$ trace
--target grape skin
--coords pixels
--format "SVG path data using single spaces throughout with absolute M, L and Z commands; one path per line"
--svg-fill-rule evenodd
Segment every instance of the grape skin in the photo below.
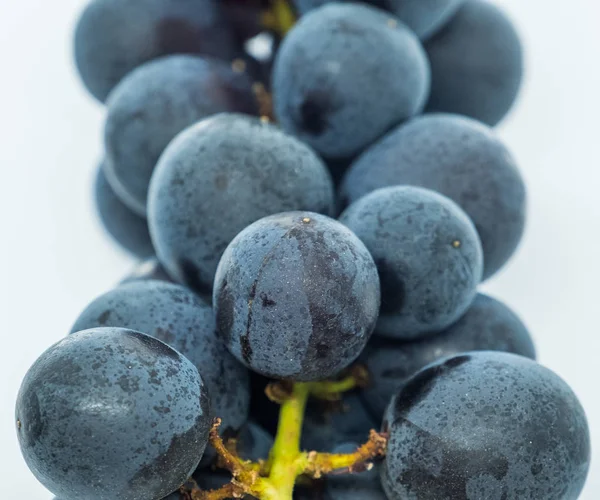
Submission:
M 404 22 L 422 39 L 427 39 L 449 22 L 456 13 L 459 8 L 464 2 L 464 0 L 389 0 L 391 6 L 390 10 Z
M 363 349 L 374 328 L 380 306 L 379 283 L 376 267 L 368 251 L 356 236 L 335 220 L 311 212 L 289 212 L 266 217 L 256 222 L 240 233 L 227 248 L 217 270 L 213 298 L 219 335 L 236 358 L 253 370 L 268 377 L 299 381 L 319 380 L 333 376 L 353 362 Z
M 238 434 L 236 442 L 238 455 L 243 459 L 257 462 L 261 459 L 266 460 L 274 443 L 273 437 L 264 429 L 253 421 L 248 421 L 242 428 Z
M 390 12 L 403 22 L 422 39 L 428 38 L 450 20 L 464 1 L 465 0 L 365 0 L 364 2 L 379 8 L 384 9 Z M 311 10 L 319 7 L 335 0 L 293 0 L 300 14 L 304 14 Z
M 218 0 L 92 0 L 82 13 L 76 28 L 74 42 L 74 56 L 79 75 L 89 92 L 99 101 L 104 102 L 111 91 L 125 75 L 147 61 L 166 55 L 183 53 L 204 54 L 229 60 L 234 56 L 235 46 L 232 34 L 225 24 Z
M 436 191 L 448 197 L 460 206 L 472 220 L 479 234 L 484 252 L 484 279 L 489 278 L 506 264 L 518 246 L 524 230 L 526 210 L 526 189 L 513 157 L 489 127 L 469 118 L 450 114 L 432 114 L 416 118 L 396 128 L 357 159 L 350 168 L 343 181 L 340 194 L 345 204 L 350 203 L 376 189 L 399 184 L 419 186 Z
M 575 500 L 581 491 L 588 471 L 590 459 L 590 437 L 585 414 L 578 400 L 566 383 L 551 371 L 522 356 L 497 352 L 473 352 L 444 359 L 423 369 L 408 381 L 390 404 L 384 424 L 390 435 L 382 472 L 382 483 L 390 500 L 407 498 L 444 500 L 519 499 Z
M 282 128 L 310 145 L 326 159 L 342 159 L 355 155 L 383 134 L 391 127 L 420 112 L 425 105 L 429 88 L 429 69 L 424 50 L 415 35 L 403 24 L 388 13 L 365 5 L 332 3 L 313 11 L 302 17 L 284 39 L 276 57 L 272 78 L 275 114 Z
M 156 258 L 152 257 L 141 262 L 135 267 L 131 273 L 121 280 L 120 284 L 124 284 L 136 281 L 149 280 L 156 280 L 170 282 L 174 282 L 167 273 L 164 268 Z
M 143 332 L 166 343 L 190 360 L 202 375 L 211 397 L 213 415 L 223 419 L 222 429 L 240 429 L 248 417 L 250 401 L 249 375 L 247 370 L 233 358 L 217 337 L 214 315 L 211 307 L 184 287 L 166 282 L 147 280 L 122 285 L 100 296 L 90 303 L 80 315 L 71 329 L 71 333 L 97 327 L 121 327 Z
M 335 448 L 348 441 L 363 443 L 367 440 L 371 429 L 379 429 L 380 421 L 376 422 L 370 415 L 360 397 L 358 392 L 344 394 L 338 408 L 330 409 L 322 402 L 313 402 L 308 404 L 303 424 L 301 440 L 301 449 L 310 451 L 334 452 Z
M 372 339 L 361 357 L 361 361 L 367 366 L 370 376 L 370 384 L 361 394 L 367 406 L 375 418 L 381 419 L 390 400 L 401 388 L 408 378 L 427 365 L 445 357 L 463 352 L 479 350 L 512 352 L 532 359 L 536 357 L 534 345 L 528 330 L 518 317 L 505 305 L 496 299 L 479 293 L 465 314 L 455 323 L 440 334 L 416 342 L 402 342 L 384 339 Z
M 220 114 L 202 121 L 183 132 L 169 145 L 161 158 L 151 181 L 149 197 L 149 217 L 150 231 L 159 259 L 172 277 L 199 292 L 210 292 L 219 260 L 226 247 L 237 234 L 251 223 L 267 215 L 295 209 L 327 213 L 333 210 L 333 189 L 331 179 L 324 164 L 313 151 L 296 139 L 280 131 L 277 127 L 248 116 L 232 114 Z
M 411 186 L 394 186 L 373 191 L 350 206 L 340 217 L 340 221 L 349 227 L 363 242 L 371 253 L 378 268 L 381 282 L 382 307 L 375 334 L 407 340 L 414 340 L 435 334 L 446 328 L 460 317 L 467 309 L 475 296 L 477 287 L 481 279 L 483 264 L 482 248 L 476 231 L 468 216 L 451 200 L 433 191 Z
M 94 186 L 94 199 L 97 213 L 104 228 L 117 243 L 124 249 L 140 258 L 146 258 L 155 254 L 146 219 L 133 212 L 115 193 L 106 179 L 104 172 L 104 163 L 97 170 Z
M 17 433 L 24 458 L 37 479 L 58 497 L 67 498 L 140 500 L 159 499 L 178 488 L 196 468 L 206 445 L 211 424 L 209 396 L 203 381 L 196 368 L 185 358 L 162 342 L 141 333 L 119 328 L 100 328 L 76 333 L 62 340 L 44 352 L 27 373 L 20 389 L 16 406 Z
M 130 73 L 117 85 L 108 98 L 104 137 L 107 160 L 105 172 L 110 183 L 123 200 L 139 214 L 145 215 L 148 189 L 152 173 L 160 156 L 168 144 L 178 133 L 199 120 L 218 113 L 228 111 L 255 114 L 259 111 L 252 89 L 252 80 L 243 72 L 235 72 L 227 62 L 189 55 L 176 55 L 158 59 L 144 64 Z
M 376 465 L 372 470 L 344 475 L 328 475 L 325 488 L 325 500 L 388 500 L 382 489 L 379 478 L 379 465 Z M 347 442 L 339 445 L 333 449 L 333 453 L 352 453 L 362 444 L 363 440 L 356 442 Z
M 504 12 L 490 2 L 475 0 L 468 0 L 449 24 L 426 43 L 425 47 L 431 64 L 432 78 L 431 94 L 427 106 L 427 112 L 445 112 L 462 114 L 479 120 L 491 126 L 498 124 L 511 108 L 517 97 L 523 78 L 523 51 L 518 34 Z

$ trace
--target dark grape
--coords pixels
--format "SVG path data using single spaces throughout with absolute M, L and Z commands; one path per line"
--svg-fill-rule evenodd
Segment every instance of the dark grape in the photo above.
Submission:
M 298 14 L 303 15 L 314 9 L 321 7 L 327 4 L 335 2 L 340 3 L 356 3 L 351 0 L 292 0 Z M 367 4 L 380 9 L 389 10 L 390 4 L 390 0 L 365 0 L 361 3 Z
M 336 374 L 355 360 L 366 344 L 375 325 L 380 305 L 379 284 L 376 267 L 368 251 L 353 233 L 335 220 L 311 212 L 288 212 L 264 218 L 242 231 L 227 248 L 217 270 L 213 295 L 218 331 L 233 355 L 255 371 L 269 377 L 305 381 L 327 378 Z
M 474 352 L 444 359 L 423 369 L 408 381 L 390 404 L 384 424 L 390 434 L 382 475 L 382 483 L 390 499 L 418 498 L 479 500 L 484 499 L 520 499 L 575 500 L 581 491 L 588 471 L 590 459 L 590 437 L 584 410 L 568 385 L 554 373 L 531 360 L 518 355 L 495 352 Z
M 148 280 L 155 280 L 172 282 L 172 280 L 167 273 L 164 268 L 157 259 L 154 257 L 139 263 L 132 272 L 123 279 L 119 284 L 131 283 L 129 282 Z
M 464 0 L 364 0 L 364 2 L 388 11 L 395 15 L 422 39 L 429 37 L 447 23 L 456 12 Z M 298 9 L 299 13 L 303 14 L 311 10 L 335 0 L 293 0 Z M 344 0 L 349 2 L 355 0 Z
M 252 81 L 245 72 L 235 71 L 227 62 L 188 55 L 176 55 L 158 59 L 142 65 L 124 78 L 110 95 L 107 104 L 107 115 L 104 133 L 107 161 L 105 170 L 108 180 L 123 200 L 140 214 L 145 214 L 148 188 L 153 170 L 162 152 L 173 138 L 185 128 L 206 117 L 221 112 L 229 111 L 256 114 L 259 110 L 252 89 Z
M 492 126 L 498 123 L 508 112 L 516 99 L 523 77 L 523 53 L 520 41 L 514 27 L 503 11 L 488 1 L 468 0 L 448 25 L 425 44 L 431 65 L 432 79 L 431 95 L 426 109 L 431 112 L 446 112 L 462 114 L 475 118 Z
M 429 68 L 425 53 L 417 38 L 408 28 L 389 13 L 365 5 L 331 3 L 302 17 L 284 39 L 276 57 L 273 73 L 273 89 L 275 113 L 283 129 L 297 136 L 325 157 L 333 159 L 351 157 L 366 147 L 393 126 L 421 111 L 427 98 L 429 86 Z
M 293 494 L 293 500 L 328 500 L 325 496 L 325 482 L 322 480 L 314 480 L 307 484 L 300 483 L 295 486 Z
M 235 54 L 235 46 L 232 34 L 226 25 L 219 4 L 219 0 L 93 0 L 88 5 L 79 19 L 75 34 L 75 60 L 80 76 L 90 93 L 100 101 L 105 101 L 110 92 L 126 74 L 147 61 L 166 55 L 188 53 L 215 56 L 229 60 Z
M 146 219 L 133 212 L 115 193 L 107 181 L 104 172 L 104 166 L 100 165 L 97 172 L 94 185 L 94 199 L 98 215 L 104 228 L 119 245 L 129 252 L 140 258 L 144 258 L 154 255 L 154 250 L 150 236 Z
M 270 400 L 265 393 L 265 389 L 271 380 L 251 370 L 250 375 L 251 387 L 250 410 L 250 418 L 254 420 L 270 433 L 276 435 L 279 418 L 280 405 Z
M 433 114 L 417 118 L 395 129 L 358 158 L 346 175 L 341 188 L 342 197 L 347 204 L 378 188 L 401 184 L 419 186 L 437 191 L 451 199 L 461 207 L 472 220 L 480 236 L 484 257 L 484 279 L 490 277 L 506 263 L 517 247 L 523 233 L 525 221 L 526 197 L 525 186 L 511 154 L 487 126 L 469 118 L 446 114 Z
M 166 343 L 189 359 L 201 373 L 210 394 L 214 416 L 224 419 L 222 428 L 239 429 L 247 420 L 249 409 L 249 376 L 247 370 L 232 357 L 215 333 L 215 321 L 212 308 L 184 287 L 162 281 L 144 280 L 122 285 L 96 298 L 81 314 L 72 328 L 72 332 L 98 327 L 121 327 L 143 332 Z
M 260 426 L 249 420 L 241 429 L 237 435 L 236 448 L 238 454 L 242 459 L 257 462 L 261 459 L 266 460 L 268 457 L 274 441 L 273 436 Z
M 70 499 L 104 500 L 109 498 L 135 500 L 162 498 L 178 488 L 191 474 L 199 462 L 207 443 L 211 420 L 210 402 L 207 390 L 196 368 L 185 358 L 162 342 L 140 333 L 120 328 L 99 328 L 70 335 L 47 350 L 31 367 L 24 379 L 16 403 L 17 434 L 25 460 L 39 481 L 57 496 Z
M 240 44 L 249 39 L 259 34 L 264 30 L 263 21 L 263 13 L 269 8 L 270 0 L 220 0 L 224 16 L 231 27 L 235 36 L 236 40 Z
M 349 441 L 362 443 L 367 441 L 371 429 L 376 429 L 380 428 L 380 422 L 374 422 L 357 392 L 344 395 L 338 407 L 328 408 L 325 402 L 310 402 L 307 408 L 302 430 L 301 445 L 302 450 L 312 451 L 333 452 L 335 447 Z
M 298 140 L 281 132 L 278 128 L 251 117 L 233 114 L 221 114 L 203 121 L 180 134 L 167 148 L 157 167 L 151 183 L 149 197 L 149 220 L 151 233 L 159 259 L 172 277 L 199 292 L 211 291 L 217 266 L 222 253 L 233 238 L 248 225 L 262 217 L 275 213 L 295 209 L 331 213 L 333 206 L 333 190 L 331 180 L 326 168 L 316 154 Z
M 377 340 L 371 341 L 361 359 L 368 366 L 370 377 L 370 385 L 361 393 L 369 409 L 377 419 L 381 419 L 391 397 L 399 391 L 408 378 L 425 366 L 442 358 L 463 352 L 476 350 L 505 351 L 536 359 L 535 350 L 533 342 L 526 327 L 516 315 L 506 306 L 497 300 L 482 294 L 478 294 L 467 312 L 455 323 L 441 334 L 420 341 L 408 342 Z
M 445 25 L 456 13 L 459 8 L 464 2 L 464 0 L 388 0 L 391 6 L 390 10 L 401 20 L 405 23 L 422 39 L 428 38 Z
M 368 471 L 343 475 L 329 475 L 326 480 L 325 495 L 325 500 L 388 500 L 382 489 L 379 477 L 379 465 Z M 352 453 L 362 444 L 363 440 L 356 442 L 348 442 L 340 445 L 333 449 L 333 453 Z
M 341 216 L 340 221 L 349 227 L 363 242 L 371 253 L 378 268 L 381 284 L 381 311 L 376 330 L 376 334 L 408 340 L 413 340 L 437 333 L 456 321 L 468 308 L 476 294 L 476 288 L 480 281 L 483 267 L 482 249 L 476 230 L 467 215 L 451 200 L 430 190 L 409 186 L 395 186 L 376 190 L 352 204 Z

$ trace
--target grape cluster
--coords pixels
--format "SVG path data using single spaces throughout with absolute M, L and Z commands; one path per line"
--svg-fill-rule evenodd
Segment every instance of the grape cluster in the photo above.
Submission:
M 510 111 L 521 84 L 524 60 L 518 35 L 503 11 L 483 0 L 366 0 L 362 3 L 319 0 L 92 0 L 82 14 L 75 33 L 75 59 L 82 81 L 94 98 L 106 104 L 105 153 L 97 173 L 94 191 L 98 215 L 109 234 L 142 263 L 116 287 L 94 299 L 75 321 L 70 334 L 43 353 L 24 378 L 16 404 L 16 428 L 23 456 L 36 478 L 60 500 L 320 499 L 325 500 L 576 500 L 584 486 L 590 462 L 590 437 L 584 410 L 567 383 L 537 362 L 535 346 L 524 323 L 501 301 L 478 292 L 479 284 L 503 268 L 517 248 L 525 227 L 526 189 L 514 159 L 492 128 Z M 252 49 L 255 36 L 272 41 L 267 56 Z M 343 463 L 376 443 L 380 453 Z

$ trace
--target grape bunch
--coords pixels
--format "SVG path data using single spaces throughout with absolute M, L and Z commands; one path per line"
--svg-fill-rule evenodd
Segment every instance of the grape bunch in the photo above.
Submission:
M 590 463 L 590 437 L 585 411 L 564 380 L 536 362 L 536 348 L 524 323 L 501 301 L 478 292 L 479 285 L 503 268 L 517 249 L 526 223 L 526 188 L 514 158 L 492 129 L 509 112 L 518 94 L 523 72 L 523 51 L 513 24 L 501 10 L 484 0 L 367 0 L 360 2 L 316 0 L 92 0 L 81 15 L 75 34 L 75 59 L 81 80 L 92 96 L 106 105 L 104 156 L 99 163 L 94 190 L 97 212 L 108 234 L 141 262 L 128 277 L 89 303 L 65 337 L 42 354 L 26 374 L 16 401 L 16 429 L 23 456 L 34 475 L 59 500 L 215 500 L 239 498 L 266 500 L 576 500 L 583 489 Z

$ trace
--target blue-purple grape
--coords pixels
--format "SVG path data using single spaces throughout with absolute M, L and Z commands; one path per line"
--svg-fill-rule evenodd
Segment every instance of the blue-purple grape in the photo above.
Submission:
M 236 112 L 254 114 L 258 113 L 258 105 L 252 89 L 252 79 L 243 71 L 235 71 L 228 62 L 190 55 L 175 55 L 151 61 L 132 71 L 117 85 L 107 101 L 107 113 L 104 131 L 104 137 L 107 159 L 105 169 L 108 180 L 123 200 L 138 213 L 146 214 L 148 186 L 158 159 L 171 140 L 180 132 L 201 119 L 222 112 Z
M 146 258 L 155 254 L 149 232 L 147 220 L 133 211 L 118 197 L 106 179 L 102 164 L 97 170 L 94 186 L 94 199 L 97 213 L 103 226 L 108 233 L 121 247 L 139 258 Z
M 212 307 L 182 286 L 162 281 L 144 280 L 121 285 L 100 296 L 90 303 L 77 319 L 71 330 L 73 332 L 99 327 L 122 327 L 142 332 L 166 343 L 190 360 L 202 375 L 210 395 L 213 415 L 223 420 L 222 429 L 231 428 L 238 431 L 248 418 L 250 392 L 248 371 L 229 353 L 216 334 L 215 318 Z
M 98 100 L 104 102 L 111 91 L 125 75 L 145 62 L 167 55 L 188 53 L 209 55 L 229 60 L 235 55 L 235 45 L 233 35 L 226 25 L 218 0 L 92 0 L 82 12 L 76 28 L 74 43 L 75 62 L 81 78 L 88 91 Z
M 496 125 L 508 113 L 516 99 L 523 79 L 523 51 L 519 37 L 511 21 L 502 10 L 489 1 L 467 0 L 454 17 L 442 30 L 426 42 L 425 46 L 431 65 L 432 85 L 427 108 L 427 112 L 444 112 L 462 114 L 479 120 L 491 126 Z
M 550 370 L 525 357 L 500 352 L 472 352 L 444 359 L 421 370 L 406 383 L 392 401 L 386 415 L 384 427 L 389 433 L 387 452 L 382 471 L 382 483 L 389 498 L 448 499 L 480 500 L 489 498 L 563 500 L 577 500 L 583 487 L 590 465 L 590 437 L 585 413 L 574 393 L 566 383 Z
M 363 242 L 371 253 L 378 268 L 381 284 L 381 311 L 376 330 L 376 334 L 407 340 L 413 340 L 437 333 L 448 327 L 466 311 L 474 298 L 483 271 L 483 256 L 480 241 L 476 230 L 468 216 L 451 200 L 433 191 L 413 186 L 396 186 L 376 190 L 359 199 L 342 214 L 340 221 L 349 227 Z
M 392 127 L 420 112 L 424 107 L 429 88 L 429 66 L 423 49 L 417 37 L 401 22 L 388 13 L 359 3 L 347 4 L 330 3 L 303 16 L 286 36 L 277 54 L 272 77 L 275 114 L 283 129 L 309 144 L 324 157 L 334 159 L 353 157 Z
M 323 379 L 335 375 L 355 360 L 366 345 L 375 325 L 380 305 L 379 280 L 374 262 L 366 248 L 352 232 L 335 220 L 311 212 L 289 212 L 263 218 L 242 231 L 230 244 L 221 259 L 215 280 L 213 299 L 219 334 L 235 357 L 251 369 L 268 377 L 300 381 Z
M 25 376 L 16 403 L 17 434 L 24 458 L 37 479 L 59 498 L 95 500 L 115 499 L 144 500 L 161 498 L 176 490 L 195 471 L 207 443 L 211 420 L 210 398 L 203 381 L 196 368 L 183 356 L 162 342 L 144 334 L 121 328 L 100 328 L 74 333 L 57 343 L 40 356 Z
M 470 118 L 448 114 L 432 114 L 416 118 L 396 128 L 369 149 L 354 162 L 345 176 L 340 192 L 344 203 L 351 203 L 375 189 L 396 185 L 413 185 L 437 191 L 457 203 L 473 221 L 481 240 L 484 256 L 484 279 L 488 278 L 502 268 L 516 250 L 524 231 L 526 212 L 526 189 L 513 156 L 489 127 Z
M 360 360 L 368 367 L 370 378 L 370 385 L 362 391 L 363 399 L 375 418 L 380 420 L 392 396 L 398 392 L 410 377 L 425 366 L 442 358 L 468 351 L 503 351 L 521 355 L 532 359 L 536 357 L 534 344 L 527 329 L 520 319 L 503 303 L 489 296 L 478 294 L 465 314 L 455 323 L 440 334 L 419 341 L 405 342 L 389 339 L 372 339 Z
M 249 116 L 234 114 L 220 114 L 202 121 L 183 132 L 168 146 L 160 160 L 152 178 L 149 196 L 149 217 L 150 231 L 159 259 L 171 276 L 198 292 L 210 292 L 219 260 L 226 247 L 241 230 L 257 220 L 271 214 L 292 210 L 306 210 L 331 214 L 333 207 L 333 186 L 325 165 L 311 149 L 275 126 Z

